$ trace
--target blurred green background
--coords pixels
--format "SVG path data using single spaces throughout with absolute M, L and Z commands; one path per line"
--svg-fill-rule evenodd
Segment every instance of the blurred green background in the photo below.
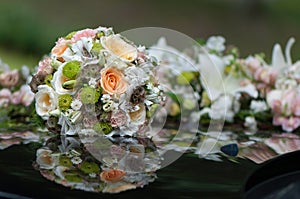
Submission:
M 284 46 L 289 37 L 294 36 L 297 42 L 292 51 L 293 60 L 300 59 L 300 0 L 187 0 L 183 1 L 165 0 L 150 0 L 146 1 L 138 0 L 88 0 L 82 1 L 66 0 L 62 1 L 58 0 L 47 1 L 43 0 L 0 0 L 0 58 L 12 67 L 19 67 L 25 64 L 32 67 L 36 65 L 43 55 L 49 53 L 57 38 L 65 35 L 69 32 L 87 27 L 108 26 L 113 26 L 116 32 L 140 27 L 151 26 L 174 29 L 194 38 L 201 38 L 205 39 L 211 35 L 223 35 L 227 40 L 227 44 L 232 44 L 239 47 L 242 56 L 255 53 L 265 52 L 269 60 L 273 44 L 277 42 Z

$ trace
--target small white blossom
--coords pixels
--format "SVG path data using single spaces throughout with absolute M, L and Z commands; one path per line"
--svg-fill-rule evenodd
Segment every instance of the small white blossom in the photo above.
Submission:
M 145 100 L 144 102 L 148 107 L 152 105 L 154 103 L 148 100 Z
M 260 101 L 252 100 L 250 105 L 250 109 L 254 111 L 254 113 L 262 112 L 267 110 L 268 108 L 267 109 L 267 105 L 264 101 Z
M 82 106 L 82 102 L 80 100 L 74 99 L 76 100 L 73 100 L 71 104 L 71 108 L 76 111 L 80 110 L 81 106 Z
M 101 101 L 104 103 L 108 103 L 106 102 L 111 101 L 111 97 L 110 94 L 103 94 L 101 98 Z
M 149 80 L 149 77 L 147 73 L 141 68 L 133 66 L 130 67 L 129 67 L 125 70 L 125 74 L 128 80 L 133 86 L 145 84 L 144 83 Z
M 252 130 L 256 130 L 257 128 L 257 123 L 254 117 L 248 116 L 245 118 L 244 126 L 247 127 Z
M 77 156 L 78 157 L 73 157 L 71 160 L 72 163 L 75 164 L 79 164 L 83 161 L 82 160 L 81 158 Z
M 88 175 L 92 178 L 95 178 L 96 177 L 96 173 L 91 173 Z
M 106 112 L 108 112 L 114 110 L 118 107 L 118 104 L 116 103 L 111 100 L 107 101 L 103 106 L 103 110 Z
M 154 87 L 152 91 L 153 93 L 158 94 L 159 94 L 160 90 L 158 89 L 160 88 Z
M 154 87 L 152 83 L 148 83 L 146 86 L 148 90 L 152 90 Z
M 221 36 L 212 36 L 208 38 L 206 45 L 207 48 L 211 50 L 216 50 L 217 52 L 221 52 L 225 50 L 225 38 Z
M 95 88 L 97 83 L 97 82 L 96 78 L 90 78 L 89 83 L 88 81 L 89 86 L 92 86 L 90 87 Z
M 139 45 L 137 48 L 139 52 L 144 52 L 146 49 L 146 47 L 144 46 Z
M 209 116 L 213 119 L 220 120 L 220 119 L 224 119 L 229 122 L 232 122 L 234 117 L 235 113 L 239 110 L 240 106 L 239 102 L 234 98 L 234 97 L 226 95 L 228 96 L 222 96 L 215 101 L 211 106 L 211 108 L 209 112 Z

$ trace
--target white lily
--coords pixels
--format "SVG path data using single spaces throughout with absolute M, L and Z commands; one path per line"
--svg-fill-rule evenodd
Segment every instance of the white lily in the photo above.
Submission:
M 256 89 L 252 83 L 242 87 L 240 83 L 242 78 L 238 78 L 232 75 L 234 74 L 225 75 L 223 72 L 225 68 L 226 64 L 226 57 L 222 58 L 214 54 L 210 54 L 200 53 L 199 56 L 199 68 L 201 75 L 201 80 L 202 84 L 207 92 L 209 97 L 211 101 L 215 101 L 217 99 L 222 95 L 230 95 L 235 96 L 236 93 L 243 92 L 247 93 L 252 97 L 256 98 L 259 95 Z
M 295 39 L 293 37 L 288 40 L 285 50 L 285 58 L 284 56 L 281 47 L 278 43 L 274 45 L 272 53 L 272 62 L 271 66 L 279 70 L 285 67 L 293 65 L 292 64 L 291 55 L 290 53 L 292 45 L 295 43 Z
M 150 55 L 155 57 L 160 62 L 162 62 L 163 67 L 168 67 L 166 68 L 171 70 L 170 71 L 176 75 L 180 74 L 183 71 L 197 71 L 196 63 L 195 62 L 192 58 L 173 47 L 167 44 L 166 38 L 162 37 L 161 37 L 156 44 L 150 47 L 149 51 L 148 51 Z M 164 70 L 166 69 L 161 69 Z

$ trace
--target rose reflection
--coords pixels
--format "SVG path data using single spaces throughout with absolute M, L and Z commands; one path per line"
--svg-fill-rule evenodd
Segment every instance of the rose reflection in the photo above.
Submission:
M 114 138 L 90 134 L 85 132 L 84 139 L 72 136 L 61 136 L 53 137 L 47 141 L 43 147 L 37 150 L 37 155 L 34 167 L 46 178 L 64 186 L 82 190 L 94 192 L 115 193 L 144 186 L 155 180 L 156 176 L 155 172 L 159 167 L 159 156 L 155 151 L 151 153 L 145 153 L 146 146 L 142 145 L 136 138 L 120 137 Z M 84 140 L 84 146 L 81 141 Z

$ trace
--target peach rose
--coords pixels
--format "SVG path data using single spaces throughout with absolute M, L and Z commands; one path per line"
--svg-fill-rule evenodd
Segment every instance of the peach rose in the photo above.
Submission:
M 127 87 L 127 83 L 124 77 L 124 74 L 118 69 L 114 67 L 110 67 L 105 69 L 101 72 L 101 81 L 100 79 L 101 86 L 106 93 L 113 94 L 121 94 L 125 92 Z
M 101 172 L 100 177 L 102 181 L 107 182 L 115 182 L 119 181 L 125 176 L 126 172 L 122 170 L 115 169 L 112 169 L 108 170 Z
M 55 55 L 59 58 L 61 58 L 63 54 L 68 47 L 69 44 L 71 44 L 71 41 L 65 40 L 64 38 L 60 38 L 56 43 L 56 44 L 52 49 L 51 53 Z

